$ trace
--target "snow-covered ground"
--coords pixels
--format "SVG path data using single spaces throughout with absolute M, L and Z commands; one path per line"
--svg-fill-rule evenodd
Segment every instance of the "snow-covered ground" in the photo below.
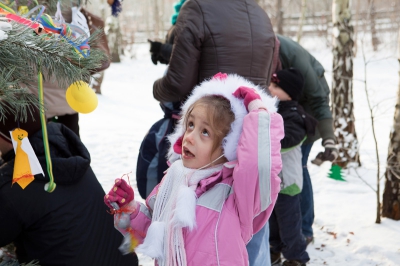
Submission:
M 376 193 L 362 181 L 361 177 L 374 188 L 376 187 L 376 172 L 377 166 L 368 109 L 363 84 L 360 80 L 364 80 L 364 63 L 360 49 L 354 63 L 354 91 L 356 126 L 360 147 L 362 167 L 358 169 L 358 175 L 354 172 L 345 175 L 347 182 L 336 181 L 326 177 L 331 165 L 327 162 L 320 167 L 309 164 L 315 196 L 315 241 L 309 245 L 307 250 L 311 258 L 310 265 L 393 265 L 400 265 L 400 222 L 384 218 L 381 224 L 375 224 L 376 206 Z M 106 192 L 110 189 L 115 179 L 129 172 L 131 185 L 135 186 L 136 161 L 141 141 L 152 124 L 164 115 L 152 95 L 153 81 L 162 76 L 165 70 L 165 65 L 152 65 L 147 44 L 141 44 L 134 47 L 135 57 L 118 64 L 112 64 L 105 74 L 98 107 L 92 114 L 80 115 L 81 137 L 91 153 L 93 169 Z M 398 82 L 398 64 L 394 52 L 383 48 L 378 54 L 367 53 L 367 60 L 371 60 L 367 69 L 367 80 L 371 98 L 376 109 L 376 128 L 378 139 L 381 168 L 384 172 L 390 132 L 394 111 Z M 309 49 L 327 70 L 326 77 L 330 85 L 333 54 L 318 41 L 310 39 L 303 42 L 303 46 Z M 319 141 L 314 144 L 310 159 L 323 150 Z M 152 259 L 139 255 L 141 266 L 153 265 Z M 385 184 L 382 178 L 381 187 Z

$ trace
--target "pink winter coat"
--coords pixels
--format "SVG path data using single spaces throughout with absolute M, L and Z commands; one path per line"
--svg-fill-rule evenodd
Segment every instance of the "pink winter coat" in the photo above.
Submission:
M 278 175 L 281 170 L 280 140 L 284 137 L 282 117 L 276 113 L 271 114 L 263 110 L 255 110 L 244 116 L 243 129 L 237 149 L 237 156 L 238 160 L 225 163 L 222 170 L 201 181 L 196 190 L 197 199 L 196 214 L 197 227 L 190 232 L 187 228 L 183 229 L 187 261 L 189 266 L 215 266 L 249 265 L 246 244 L 251 240 L 252 236 L 264 226 L 270 216 L 280 190 L 280 179 Z M 152 213 L 158 190 L 159 185 L 154 188 L 146 200 L 146 205 L 142 204 L 130 217 L 132 229 L 136 231 L 141 243 L 142 242 L 151 223 Z

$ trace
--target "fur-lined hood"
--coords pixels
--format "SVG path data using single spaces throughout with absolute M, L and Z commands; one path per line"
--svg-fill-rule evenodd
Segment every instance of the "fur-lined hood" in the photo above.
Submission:
M 235 120 L 231 125 L 231 129 L 227 136 L 222 140 L 222 146 L 225 156 L 229 162 L 237 159 L 237 147 L 243 126 L 243 120 L 248 111 L 247 111 L 242 99 L 236 98 L 233 94 L 239 87 L 243 86 L 255 89 L 262 99 L 269 113 L 273 113 L 277 112 L 277 98 L 269 95 L 259 86 L 255 85 L 241 76 L 234 74 L 224 74 L 218 73 L 212 78 L 203 82 L 194 88 L 191 94 L 183 105 L 181 113 L 181 118 L 176 126 L 175 131 L 167 138 L 171 144 L 168 155 L 168 160 L 172 163 L 180 158 L 180 154 L 175 153 L 173 147 L 180 137 L 184 135 L 186 129 L 183 121 L 186 113 L 191 105 L 199 99 L 208 95 L 219 95 L 224 97 L 230 101 L 231 109 L 235 116 Z

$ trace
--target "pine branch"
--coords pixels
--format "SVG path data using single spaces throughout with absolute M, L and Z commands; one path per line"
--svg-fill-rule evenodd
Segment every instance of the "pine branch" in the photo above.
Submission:
M 21 87 L 21 83 L 17 80 L 13 81 L 9 81 L 11 76 L 12 76 L 13 70 L 7 71 L 3 69 L 0 73 L 0 124 L 3 122 L 7 114 L 13 114 L 14 117 L 19 118 L 20 121 L 26 121 L 28 113 L 30 114 L 32 112 L 30 103 L 39 108 L 40 104 L 38 98 L 30 92 L 28 88 L 24 87 Z
M 49 79 L 54 76 L 61 87 L 65 87 L 78 80 L 89 80 L 90 76 L 90 71 L 100 66 L 105 56 L 102 52 L 92 48 L 90 56 L 84 58 L 76 52 L 73 46 L 60 36 L 54 35 L 37 35 L 33 33 L 31 29 L 28 29 L 24 26 L 13 23 L 13 30 L 8 33 L 8 38 L 0 42 L 0 58 L 2 58 L 0 65 L 0 69 L 10 69 L 15 68 L 13 75 L 14 79 L 21 77 L 24 83 L 28 80 L 34 80 L 40 65 L 43 69 L 43 74 Z M 98 33 L 90 36 L 89 44 L 93 43 L 98 37 Z
M 41 70 L 45 80 L 57 80 L 60 87 L 65 88 L 78 80 L 89 81 L 90 77 L 92 71 L 100 66 L 102 61 L 106 58 L 105 54 L 99 50 L 91 49 L 89 56 L 85 58 L 76 51 L 73 46 L 62 37 L 54 34 L 48 34 L 37 35 L 30 29 L 20 24 L 12 23 L 13 30 L 9 31 L 7 39 L 0 41 L 0 99 L 7 99 L 7 103 L 14 108 L 14 114 L 20 113 L 22 118 L 26 119 L 26 110 L 23 108 L 29 103 L 38 104 L 34 97 L 27 95 L 29 92 L 21 87 L 28 87 L 37 86 L 37 79 L 38 71 Z M 91 35 L 89 42 L 89 46 L 97 41 L 100 36 L 100 30 Z M 0 123 L 8 108 L 0 107 Z

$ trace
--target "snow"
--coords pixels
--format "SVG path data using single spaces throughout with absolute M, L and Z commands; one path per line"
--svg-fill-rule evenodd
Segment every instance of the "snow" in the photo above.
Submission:
M 354 107 L 357 135 L 360 145 L 360 156 L 363 167 L 343 173 L 346 182 L 336 181 L 327 177 L 331 165 L 327 162 L 319 167 L 308 163 L 313 184 L 315 207 L 314 242 L 309 245 L 307 250 L 311 258 L 310 265 L 400 265 L 400 222 L 382 218 L 381 224 L 376 224 L 376 194 L 370 187 L 376 188 L 376 177 L 377 165 L 368 107 L 364 89 L 364 64 L 360 47 L 354 62 Z M 91 154 L 93 169 L 106 192 L 110 190 L 115 179 L 129 172 L 130 184 L 135 187 L 136 198 L 142 200 L 137 192 L 135 177 L 137 157 L 141 141 L 152 124 L 162 118 L 163 114 L 157 102 L 153 99 L 152 90 L 153 82 L 164 74 L 166 65 L 152 65 L 147 44 L 137 44 L 133 49 L 135 58 L 123 60 L 122 63 L 114 64 L 106 71 L 102 87 L 102 95 L 98 95 L 99 105 L 94 112 L 80 116 L 81 137 Z M 367 80 L 368 90 L 374 109 L 382 176 L 384 172 L 389 140 L 389 135 L 392 125 L 398 87 L 398 73 L 399 66 L 392 49 L 383 49 L 378 53 L 367 52 L 367 60 L 371 60 L 367 66 Z M 325 67 L 328 84 L 331 84 L 332 52 L 321 43 L 314 39 L 303 39 L 302 43 Z M 310 155 L 310 160 L 314 158 L 318 152 L 323 150 L 319 140 L 314 145 Z M 139 254 L 141 266 L 153 265 L 152 260 Z M 381 194 L 383 193 L 384 177 L 381 181 Z

